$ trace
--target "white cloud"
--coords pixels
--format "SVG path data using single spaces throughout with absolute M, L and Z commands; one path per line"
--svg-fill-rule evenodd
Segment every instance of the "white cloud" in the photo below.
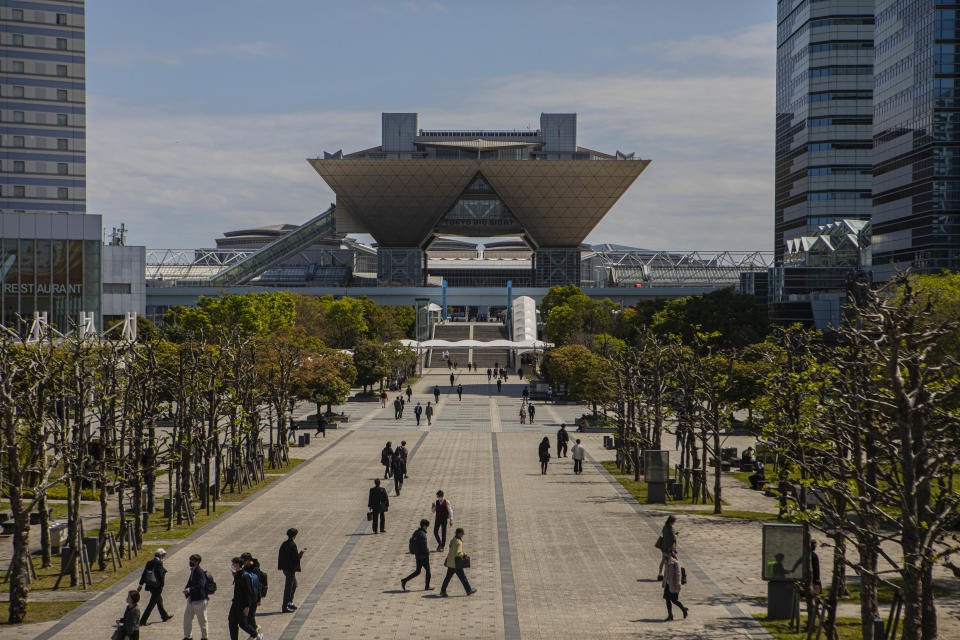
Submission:
M 276 57 L 284 55 L 282 45 L 257 40 L 256 42 L 227 43 L 220 43 L 202 47 L 196 47 L 182 52 L 166 51 L 139 51 L 135 50 L 119 51 L 115 50 L 105 51 L 94 56 L 91 62 L 97 65 L 127 66 L 148 64 L 166 66 L 179 66 L 189 62 L 192 58 L 218 56 L 236 58 L 255 58 Z
M 653 162 L 587 240 L 593 242 L 615 242 L 653 248 L 770 249 L 773 241 L 774 80 L 772 74 L 691 76 L 636 74 L 577 76 L 558 74 L 519 74 L 486 82 L 463 94 L 463 104 L 420 110 L 423 127 L 537 127 L 541 111 L 575 111 L 579 113 L 579 144 L 605 151 L 634 151 Z M 341 148 L 348 152 L 380 143 L 379 105 L 365 111 L 326 110 L 222 116 L 181 112 L 160 106 L 128 108 L 93 95 L 88 108 L 88 209 L 105 216 L 105 226 L 127 221 L 131 240 L 155 248 L 212 246 L 213 239 L 229 229 L 305 220 L 326 207 L 335 197 L 304 159 Z
M 776 48 L 776 22 L 754 25 L 740 31 L 727 35 L 700 35 L 681 40 L 666 40 L 634 45 L 632 49 L 641 53 L 655 53 L 663 58 L 675 61 L 687 61 L 697 59 L 715 60 L 719 58 L 741 61 L 752 60 L 772 65 Z

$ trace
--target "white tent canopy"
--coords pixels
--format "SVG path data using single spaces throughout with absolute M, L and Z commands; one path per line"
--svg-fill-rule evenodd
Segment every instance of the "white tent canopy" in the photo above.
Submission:
M 513 341 L 504 339 L 488 341 L 468 340 L 451 340 L 433 339 L 422 341 L 403 339 L 399 341 L 408 347 L 417 348 L 481 348 L 486 347 L 524 349 L 540 349 L 551 348 L 555 344 L 536 340 Z

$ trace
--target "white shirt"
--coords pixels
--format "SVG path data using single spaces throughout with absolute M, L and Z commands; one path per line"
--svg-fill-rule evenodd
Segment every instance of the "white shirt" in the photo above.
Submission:
M 571 452 L 572 458 L 575 460 L 583 460 L 585 456 L 585 449 L 580 445 L 576 444 L 572 447 Z

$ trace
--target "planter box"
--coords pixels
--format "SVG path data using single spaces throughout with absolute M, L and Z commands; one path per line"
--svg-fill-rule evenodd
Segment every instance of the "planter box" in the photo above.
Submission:
M 594 427 L 586 426 L 582 428 L 578 428 L 577 432 L 584 433 L 616 433 L 616 427 L 600 427 L 602 426 Z
M 375 396 L 351 396 L 347 398 L 347 402 L 379 402 L 379 398 Z

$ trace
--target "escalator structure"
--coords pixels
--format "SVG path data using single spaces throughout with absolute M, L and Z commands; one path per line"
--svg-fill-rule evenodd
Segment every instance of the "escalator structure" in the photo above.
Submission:
M 335 232 L 335 205 L 331 204 L 329 208 L 290 232 L 270 243 L 254 254 L 222 271 L 208 280 L 197 282 L 201 286 L 230 287 L 245 284 L 271 267 L 307 248 L 319 239 L 333 236 Z

